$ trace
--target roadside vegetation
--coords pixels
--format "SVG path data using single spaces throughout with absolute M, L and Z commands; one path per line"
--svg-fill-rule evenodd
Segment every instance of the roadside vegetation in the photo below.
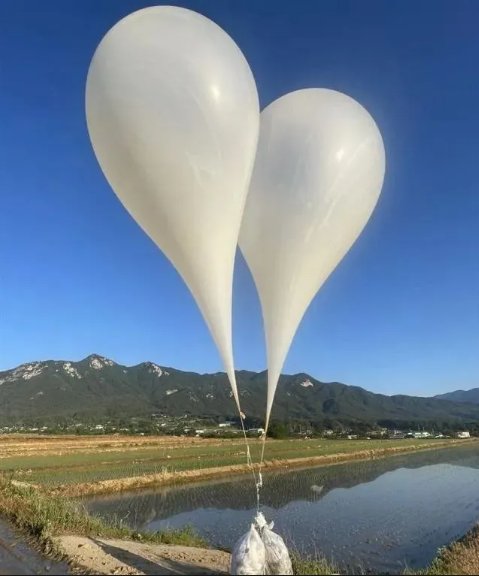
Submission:
M 133 530 L 120 522 L 107 523 L 100 519 L 87 513 L 79 503 L 63 498 L 54 498 L 30 487 L 19 486 L 5 478 L 0 478 L 0 514 L 11 521 L 18 528 L 36 539 L 48 553 L 54 550 L 54 537 L 59 535 L 72 534 L 81 536 L 111 538 L 142 541 L 158 544 L 180 545 L 201 548 L 208 548 L 207 542 L 195 533 L 193 529 L 188 526 L 179 530 L 170 530 L 153 533 L 142 533 Z

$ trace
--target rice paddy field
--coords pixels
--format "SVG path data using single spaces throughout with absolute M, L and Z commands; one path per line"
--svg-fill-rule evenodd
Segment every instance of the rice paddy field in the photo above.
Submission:
M 246 450 L 243 440 L 214 440 L 181 437 L 61 436 L 46 437 L 32 436 L 2 436 L 0 440 L 0 474 L 17 480 L 52 488 L 56 487 L 144 477 L 153 475 L 225 468 L 244 465 L 246 461 Z M 324 458 L 326 464 L 337 459 L 342 460 L 373 457 L 402 452 L 452 445 L 454 440 L 340 440 L 313 439 L 309 440 L 267 440 L 266 459 L 269 466 L 293 465 L 295 460 L 314 460 Z M 260 440 L 250 440 L 251 453 L 254 462 L 258 462 L 261 446 Z
M 477 440 L 346 440 L 306 439 L 302 440 L 268 440 L 266 448 L 267 467 L 272 469 L 265 476 L 263 506 L 295 553 L 295 574 L 367 573 L 476 574 L 478 538 L 475 529 L 460 537 L 477 522 Z M 0 435 L 0 513 L 50 553 L 64 535 L 83 538 L 109 537 L 124 540 L 126 548 L 139 537 L 142 542 L 228 549 L 255 513 L 255 495 L 253 486 L 234 474 L 247 471 L 245 441 L 177 437 L 87 436 L 48 436 Z M 262 442 L 250 439 L 252 459 L 258 462 Z M 342 466 L 328 466 L 350 461 Z

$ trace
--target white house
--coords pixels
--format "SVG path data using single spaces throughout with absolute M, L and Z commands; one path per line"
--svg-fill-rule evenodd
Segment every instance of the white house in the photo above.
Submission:
M 470 432 L 468 431 L 460 431 L 456 433 L 456 437 L 461 439 L 470 438 Z
M 428 432 L 424 431 L 420 432 L 413 432 L 413 437 L 417 439 L 420 438 L 428 438 L 432 435 Z

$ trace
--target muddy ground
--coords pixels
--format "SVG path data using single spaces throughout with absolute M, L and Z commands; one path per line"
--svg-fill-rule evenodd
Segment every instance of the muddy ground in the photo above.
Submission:
M 34 549 L 27 545 L 22 537 L 18 537 L 7 523 L 0 519 L 0 575 L 34 575 L 41 574 L 62 575 L 70 573 L 66 563 L 54 562 L 41 556 Z

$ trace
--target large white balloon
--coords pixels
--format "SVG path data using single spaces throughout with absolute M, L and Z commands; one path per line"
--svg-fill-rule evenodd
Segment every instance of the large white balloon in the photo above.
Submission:
M 268 391 L 266 419 L 268 423 L 279 376 L 292 341 L 301 320 L 316 293 L 353 244 L 368 221 L 380 195 L 385 171 L 385 153 L 381 135 L 373 119 L 359 103 L 344 94 L 329 89 L 306 89 L 287 94 L 275 101 L 262 112 L 257 155 L 241 229 L 239 244 L 251 272 L 258 291 L 262 309 L 268 358 Z
M 177 7 L 159 6 L 140 10 L 124 18 L 107 33 L 96 50 L 89 69 L 86 90 L 86 115 L 91 142 L 102 170 L 109 183 L 130 214 L 171 261 L 190 289 L 208 325 L 229 376 L 235 398 L 238 404 L 232 349 L 232 283 L 235 254 L 243 211 L 253 166 L 259 130 L 259 105 L 256 85 L 248 63 L 237 45 L 219 26 L 197 13 Z

